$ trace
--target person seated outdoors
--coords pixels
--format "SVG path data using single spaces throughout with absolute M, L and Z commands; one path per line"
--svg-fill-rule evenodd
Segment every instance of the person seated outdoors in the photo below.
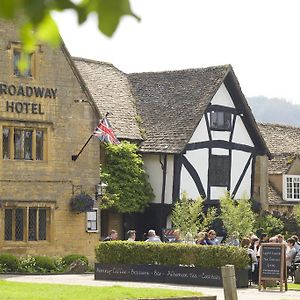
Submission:
M 148 240 L 147 238 L 146 242 L 161 242 L 161 241 L 160 237 L 157 236 L 155 230 L 151 229 L 148 232 Z
M 134 230 L 129 230 L 127 233 L 127 237 L 128 237 L 127 241 L 134 242 L 136 238 L 136 231 Z
M 239 246 L 240 242 L 239 244 L 239 233 L 236 231 L 234 231 L 228 238 L 226 241 L 226 245 L 231 246 Z
M 219 245 L 219 242 L 217 238 L 216 237 L 216 232 L 213 230 L 209 230 L 208 234 L 208 238 L 207 243 L 209 245 Z
M 179 229 L 175 229 L 173 235 L 174 233 L 174 238 L 169 242 L 173 243 L 182 243 L 183 241 L 181 238 L 181 233 Z
M 104 242 L 108 241 L 113 241 L 117 240 L 118 236 L 118 232 L 115 230 L 111 230 L 109 235 L 102 241 L 106 241 Z
M 207 242 L 208 237 L 208 233 L 206 232 L 199 232 L 196 237 L 196 239 L 195 243 L 198 245 L 208 245 Z

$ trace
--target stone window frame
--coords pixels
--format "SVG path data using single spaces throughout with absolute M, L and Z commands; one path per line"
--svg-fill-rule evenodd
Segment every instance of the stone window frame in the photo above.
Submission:
M 16 201 L 4 201 L 1 203 L 3 215 L 3 228 L 4 226 L 3 235 L 1 238 L 5 244 L 21 244 L 19 245 L 30 243 L 45 243 L 50 242 L 53 238 L 53 225 L 54 211 L 56 207 L 56 201 L 49 202 L 43 203 L 45 202 L 38 202 Z M 38 221 L 36 225 L 37 239 L 33 240 L 29 238 L 29 213 L 30 209 L 37 209 L 37 211 L 42 209 L 46 209 L 46 239 L 39 239 L 39 228 Z M 23 240 L 16 240 L 15 235 L 15 218 L 14 220 L 15 212 L 15 211 L 21 208 L 24 212 L 23 215 Z M 5 239 L 5 211 L 10 209 L 14 211 L 13 215 L 12 226 L 12 239 L 10 240 Z M 37 212 L 37 219 L 39 217 Z
M 1 142 L 0 153 L 2 161 L 23 161 L 46 162 L 48 159 L 48 126 L 44 124 L 40 125 L 36 124 L 24 124 L 23 126 L 5 122 L 0 126 Z M 15 130 L 21 130 L 22 132 L 27 131 L 32 131 L 32 141 L 31 149 L 32 151 L 30 159 L 25 159 L 24 154 L 22 158 L 15 158 L 15 145 L 14 134 Z M 43 131 L 43 147 L 42 151 L 43 153 L 43 159 L 37 159 L 37 131 Z M 4 148 L 3 139 L 4 141 L 3 130 L 5 128 L 10 128 L 8 141 L 9 145 L 8 144 L 9 157 L 5 158 L 3 152 Z
M 10 72 L 9 72 L 13 78 L 16 78 L 33 80 L 37 78 L 37 74 L 38 72 L 37 68 L 38 64 L 37 65 L 38 53 L 43 53 L 41 45 L 38 45 L 34 51 L 30 53 L 30 65 L 31 73 L 30 75 L 24 74 L 16 74 L 15 71 L 15 53 L 17 52 L 22 53 L 22 46 L 21 42 L 15 41 L 10 41 L 7 46 L 7 48 L 9 51 Z
M 300 201 L 300 175 L 283 175 L 283 194 L 282 196 L 283 200 L 288 201 Z
M 93 208 L 93 211 L 86 212 L 86 232 L 94 233 L 98 233 L 99 231 L 99 209 L 97 208 Z M 91 221 L 95 221 L 96 223 L 96 229 L 91 229 L 91 225 L 89 225 L 89 221 L 90 223 Z M 91 220 L 90 216 L 91 214 L 92 212 L 95 215 L 96 219 L 97 220 Z

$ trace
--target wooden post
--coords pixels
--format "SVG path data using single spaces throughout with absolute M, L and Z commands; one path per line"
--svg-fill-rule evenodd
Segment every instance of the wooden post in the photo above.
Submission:
M 223 285 L 225 300 L 238 300 L 237 293 L 236 285 L 236 281 L 234 265 L 225 265 L 227 266 L 222 266 L 221 269 Z

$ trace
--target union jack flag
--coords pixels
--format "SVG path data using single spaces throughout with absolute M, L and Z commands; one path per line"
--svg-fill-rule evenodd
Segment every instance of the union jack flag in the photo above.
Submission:
M 99 138 L 100 141 L 112 144 L 117 144 L 121 143 L 119 141 L 112 130 L 107 118 L 103 118 L 95 129 L 93 133 L 94 136 L 98 138 Z

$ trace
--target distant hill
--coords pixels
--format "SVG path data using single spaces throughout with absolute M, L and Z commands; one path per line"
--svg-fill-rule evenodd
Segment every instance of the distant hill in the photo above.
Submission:
M 268 98 L 264 96 L 257 96 L 255 97 L 247 97 L 248 104 L 251 108 L 255 118 L 257 122 L 262 122 L 278 124 L 282 124 L 296 126 L 300 126 L 300 105 L 293 104 L 284 99 L 276 98 Z

